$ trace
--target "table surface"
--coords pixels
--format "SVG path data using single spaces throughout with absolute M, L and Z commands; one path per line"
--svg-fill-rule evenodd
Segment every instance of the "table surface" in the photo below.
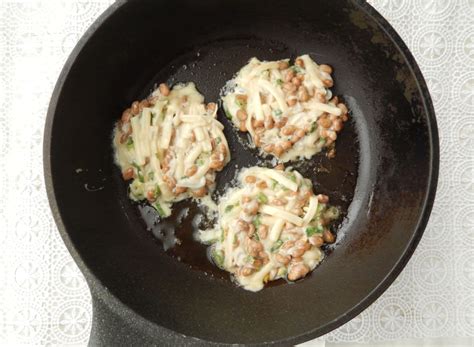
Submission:
M 87 343 L 91 325 L 91 298 L 85 282 L 61 240 L 49 210 L 42 174 L 42 144 L 45 115 L 53 86 L 70 51 L 94 19 L 98 17 L 112 1 L 33 0 L 29 1 L 0 0 L 0 159 L 0 304 L 0 344 L 72 344 L 83 345 Z M 392 286 L 372 305 L 360 315 L 345 325 L 309 344 L 355 342 L 367 344 L 407 339 L 446 338 L 468 338 L 472 343 L 474 334 L 474 67 L 474 0 L 376 0 L 370 1 L 391 23 L 412 51 L 427 81 L 435 106 L 440 134 L 441 162 L 437 197 L 428 227 L 418 248 L 407 266 Z

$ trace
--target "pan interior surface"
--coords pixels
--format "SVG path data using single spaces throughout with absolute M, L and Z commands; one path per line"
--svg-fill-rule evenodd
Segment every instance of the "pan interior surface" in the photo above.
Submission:
M 120 3 L 94 27 L 63 73 L 50 108 L 45 164 L 53 198 L 59 209 L 55 213 L 67 246 L 76 254 L 92 288 L 103 287 L 122 304 L 150 322 L 181 334 L 219 343 L 297 342 L 320 335 L 342 324 L 366 307 L 392 282 L 407 260 L 420 237 L 432 204 L 437 171 L 437 146 L 436 129 L 425 85 L 411 56 L 407 56 L 400 39 L 374 19 L 374 14 L 356 2 L 298 1 L 159 1 L 145 0 Z M 346 215 L 338 231 L 338 243 L 312 275 L 297 283 L 273 286 L 256 293 L 244 291 L 227 280 L 227 275 L 213 270 L 206 261 L 204 247 L 191 242 L 171 257 L 153 240 L 135 206 L 127 199 L 126 188 L 113 161 L 111 134 L 114 123 L 133 100 L 145 97 L 156 83 L 193 81 L 208 102 L 218 100 L 220 88 L 252 57 L 268 60 L 299 56 L 308 52 L 315 61 L 334 66 L 335 95 L 341 95 L 351 111 L 351 121 L 337 141 L 337 158 L 328 161 L 321 153 L 303 165 L 294 165 L 315 182 L 315 191 L 329 194 L 333 202 L 342 207 Z M 237 169 L 260 163 L 254 151 L 244 148 L 221 111 L 218 118 L 225 124 L 233 160 L 217 178 L 220 189 L 233 178 Z M 177 232 L 190 235 L 191 219 L 186 219 Z M 190 207 L 192 217 L 198 212 L 193 204 L 185 202 L 175 208 Z

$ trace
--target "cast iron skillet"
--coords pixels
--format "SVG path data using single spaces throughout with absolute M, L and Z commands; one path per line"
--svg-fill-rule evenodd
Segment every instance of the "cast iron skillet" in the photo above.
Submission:
M 118 1 L 99 18 L 77 45 L 62 72 L 53 95 L 48 113 L 44 146 L 45 176 L 50 203 L 63 240 L 85 276 L 92 292 L 94 317 L 91 338 L 91 345 L 126 345 L 236 343 L 249 344 L 294 344 L 322 335 L 348 321 L 372 303 L 392 282 L 402 270 L 420 239 L 432 206 L 437 182 L 439 149 L 436 123 L 433 108 L 425 82 L 410 52 L 389 24 L 364 1 L 242 0 L 145 0 L 141 1 Z M 181 250 L 182 262 L 168 255 L 146 229 L 138 210 L 126 197 L 126 186 L 113 162 L 111 140 L 113 124 L 132 101 L 146 96 L 156 82 L 194 81 L 208 101 L 215 101 L 222 86 L 252 55 L 267 60 L 294 56 L 309 52 L 318 62 L 331 64 L 335 70 L 335 94 L 342 96 L 351 110 L 351 120 L 338 140 L 336 158 L 328 162 L 321 153 L 300 168 L 316 185 L 316 190 L 327 193 L 345 211 L 345 217 L 338 229 L 338 243 L 311 276 L 294 284 L 274 285 L 255 294 L 238 288 L 218 272 L 209 273 L 204 248 L 187 240 Z M 219 188 L 234 176 L 236 168 L 253 165 L 257 162 L 256 153 L 243 147 L 224 116 L 220 113 L 232 150 L 232 162 L 219 177 Z M 176 207 L 191 206 L 190 216 L 177 227 L 179 235 L 189 235 L 190 218 L 199 211 L 190 202 Z

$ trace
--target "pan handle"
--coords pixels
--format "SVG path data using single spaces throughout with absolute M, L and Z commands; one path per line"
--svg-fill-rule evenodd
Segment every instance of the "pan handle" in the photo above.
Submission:
M 92 327 L 89 342 L 89 346 L 113 346 L 134 345 L 151 346 L 157 344 L 144 339 L 144 334 L 140 333 L 132 326 L 133 322 L 128 322 L 121 316 L 112 311 L 103 301 L 94 295 L 92 299 L 93 309 Z
M 92 291 L 93 316 L 92 321 L 92 327 L 88 346 L 107 346 L 138 346 L 187 345 L 196 345 L 190 340 L 169 330 L 156 325 L 145 326 L 142 322 L 143 319 L 139 317 L 134 313 L 127 309 L 120 310 L 120 308 L 113 310 L 109 307 L 109 303 L 104 302 L 100 295 Z

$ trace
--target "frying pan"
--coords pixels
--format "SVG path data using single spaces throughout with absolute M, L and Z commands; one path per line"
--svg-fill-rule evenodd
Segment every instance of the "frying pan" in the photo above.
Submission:
M 117 1 L 91 27 L 75 48 L 65 66 L 54 91 L 48 113 L 44 142 L 44 167 L 50 205 L 63 240 L 83 273 L 91 289 L 93 302 L 93 320 L 90 344 L 94 345 L 259 344 L 291 345 L 325 334 L 351 319 L 372 303 L 396 278 L 419 242 L 431 211 L 437 183 L 439 154 L 438 137 L 434 111 L 425 82 L 410 52 L 391 26 L 371 7 L 363 1 L 243 0 L 143 0 L 139 1 Z M 297 56 L 308 52 L 318 63 L 328 63 L 334 67 L 335 94 L 342 97 L 351 111 L 351 120 L 338 138 L 336 158 L 329 160 L 320 154 L 305 162 L 293 164 L 314 181 L 316 191 L 329 194 L 332 201 L 345 212 L 337 230 L 338 243 L 326 251 L 327 257 L 312 275 L 294 284 L 278 283 L 257 293 L 248 292 L 236 286 L 206 261 L 204 247 L 191 240 L 191 222 L 199 211 L 192 202 L 179 203 L 174 210 L 189 208 L 188 218 L 179 219 L 174 215 L 167 222 L 183 240 L 183 246 L 167 253 L 147 228 L 147 213 L 127 199 L 127 189 L 113 160 L 111 134 L 114 123 L 133 100 L 144 98 L 156 83 L 194 81 L 208 101 L 216 101 L 225 82 L 253 56 L 268 60 Z M 218 177 L 219 190 L 233 178 L 238 168 L 259 164 L 268 166 L 268 161 L 246 147 L 220 111 L 219 118 L 225 126 L 233 160 Z

